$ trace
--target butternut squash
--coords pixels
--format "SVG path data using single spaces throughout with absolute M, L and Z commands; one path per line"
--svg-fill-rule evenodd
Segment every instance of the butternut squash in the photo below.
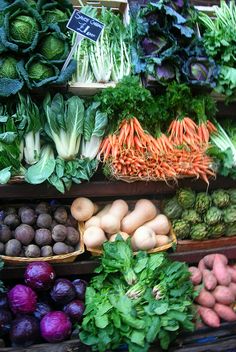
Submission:
M 90 199 L 83 197 L 79 197 L 74 200 L 71 206 L 71 215 L 78 221 L 85 221 L 91 218 L 95 213 L 98 209 L 97 205 L 94 204 Z
M 152 220 L 145 223 L 145 226 L 147 226 L 151 228 L 156 234 L 157 235 L 166 235 L 169 233 L 170 229 L 170 224 L 168 219 L 165 215 L 161 214 L 159 214 Z
M 157 210 L 155 206 L 150 200 L 145 199 L 141 199 L 136 202 L 134 210 L 128 215 L 124 217 L 122 221 L 121 222 L 121 231 L 128 232 L 126 233 L 131 234 L 137 229 L 148 221 L 152 220 L 156 215 L 157 214 Z
M 121 220 L 125 217 L 128 212 L 128 206 L 126 202 L 124 200 L 118 199 L 113 202 L 110 209 L 109 209 L 108 213 L 101 217 L 101 228 L 108 234 L 114 234 L 120 231 L 121 224 Z
M 88 227 L 95 226 L 100 227 L 101 219 L 101 217 L 107 213 L 111 207 L 111 204 L 109 204 L 107 205 L 94 216 L 93 216 L 88 220 L 85 222 L 85 229 L 90 228 Z
M 170 242 L 170 238 L 168 236 L 164 235 L 156 235 L 156 246 L 158 247 L 163 246 L 169 243 Z
M 134 248 L 136 248 L 139 250 L 147 250 L 155 248 L 156 246 L 157 241 L 155 233 L 152 229 L 144 225 L 144 226 L 139 227 L 134 233 L 134 234 L 131 239 L 131 243 L 133 244 Z
M 104 232 L 100 227 L 92 226 L 85 230 L 83 237 L 84 242 L 87 248 L 100 248 L 102 245 L 107 239 Z
M 119 231 L 121 232 L 115 233 L 117 234 L 111 235 L 111 237 L 109 239 L 110 242 L 114 242 L 115 241 L 117 236 L 120 235 L 121 235 L 121 237 L 125 240 L 126 240 L 130 237 L 127 233 L 123 232 Z

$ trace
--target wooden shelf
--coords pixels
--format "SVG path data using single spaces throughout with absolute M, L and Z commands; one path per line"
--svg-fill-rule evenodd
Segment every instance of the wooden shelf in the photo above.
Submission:
M 140 181 L 138 182 L 128 183 L 121 181 L 107 181 L 103 180 L 99 181 L 85 182 L 78 185 L 74 184 L 69 191 L 64 194 L 62 194 L 53 187 L 47 184 L 33 185 L 26 183 L 14 184 L 0 185 L 0 197 L 1 201 L 8 199 L 16 200 L 19 199 L 27 200 L 38 199 L 67 199 L 82 196 L 94 198 L 109 197 L 138 197 L 146 195 L 161 199 L 165 196 L 172 195 L 179 187 L 189 187 L 198 191 L 206 191 L 207 187 L 206 183 L 200 180 L 188 179 L 181 179 L 177 184 L 173 182 L 167 184 L 164 182 L 144 182 Z M 236 181 L 226 177 L 220 177 L 210 181 L 209 189 L 222 188 L 227 188 L 236 187 Z

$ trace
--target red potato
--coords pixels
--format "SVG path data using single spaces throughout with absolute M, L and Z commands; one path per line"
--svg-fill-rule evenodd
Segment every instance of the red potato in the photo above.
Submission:
M 225 263 L 222 262 L 222 258 L 217 254 L 216 253 L 215 258 L 213 264 L 213 272 L 216 278 L 218 283 L 221 285 L 227 286 L 230 284 L 231 280 L 231 276 Z
M 202 274 L 200 270 L 196 267 L 192 266 L 193 267 L 189 267 L 189 269 L 188 269 L 191 274 L 190 279 L 192 281 L 193 285 L 197 285 L 201 283 L 202 279 Z
M 217 280 L 214 274 L 209 270 L 205 269 L 202 273 L 204 286 L 207 290 L 212 291 L 210 290 L 214 290 L 217 285 Z
M 232 282 L 231 282 L 228 287 L 229 287 L 229 288 L 233 293 L 235 297 L 236 300 L 236 283 Z
M 204 261 L 204 258 L 203 258 L 199 261 L 198 266 L 198 268 L 201 272 L 206 269 L 207 269 Z
M 220 318 L 224 320 L 229 322 L 236 321 L 236 314 L 231 307 L 227 306 L 223 304 L 216 303 L 213 309 L 217 313 Z
M 199 294 L 195 299 L 196 302 L 200 305 L 208 308 L 212 308 L 215 304 L 216 303 L 215 298 L 212 294 L 203 288 L 202 288 Z
M 220 285 L 216 287 L 212 293 L 215 298 L 215 300 L 219 303 L 226 304 L 224 305 L 229 305 L 233 303 L 235 299 L 235 295 L 234 294 L 230 288 L 225 286 Z
M 233 266 L 229 265 L 228 264 L 227 268 L 231 276 L 231 281 L 235 283 L 236 283 L 236 267 L 232 265 Z
M 207 325 L 211 327 L 218 328 L 220 325 L 220 319 L 216 312 L 210 308 L 202 307 L 200 306 L 198 309 L 198 313 L 200 316 L 203 322 Z
M 217 254 L 212 254 L 206 255 L 203 259 L 205 265 L 208 269 L 212 269 L 213 267 L 214 259 L 215 261 L 215 256 L 217 256 L 219 261 L 220 260 L 221 260 L 223 264 L 227 265 L 228 264 L 228 260 L 226 256 L 221 254 L 215 253 Z

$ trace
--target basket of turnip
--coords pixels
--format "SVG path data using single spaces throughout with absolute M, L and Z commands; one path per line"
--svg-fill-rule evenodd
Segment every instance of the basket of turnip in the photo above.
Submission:
M 53 263 L 64 262 L 73 262 L 78 256 L 84 252 L 84 246 L 81 234 L 79 229 L 77 220 L 71 215 L 69 206 L 56 205 L 50 206 L 47 202 L 42 202 L 36 205 L 28 205 L 4 207 L 0 208 L 0 256 L 4 262 L 11 264 L 22 263 L 36 261 L 45 261 Z
M 98 256 L 102 254 L 102 246 L 105 241 L 115 241 L 117 235 L 121 235 L 124 240 L 130 239 L 132 247 L 135 253 L 139 250 L 144 250 L 150 253 L 154 253 L 167 250 L 172 247 L 175 247 L 177 241 L 168 219 L 165 215 L 160 214 L 159 205 L 159 201 L 152 201 L 148 199 L 140 199 L 136 201 L 126 201 L 122 199 L 113 200 L 113 202 L 93 205 L 95 204 L 89 199 L 80 197 L 73 202 L 71 209 L 72 215 L 79 221 L 80 227 L 80 232 L 87 250 L 93 255 Z

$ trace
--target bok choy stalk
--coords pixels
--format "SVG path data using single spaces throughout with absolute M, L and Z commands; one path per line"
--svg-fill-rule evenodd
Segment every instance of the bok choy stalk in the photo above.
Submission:
M 89 59 L 89 45 L 88 41 L 84 40 L 78 44 L 74 58 L 75 59 L 77 63 L 77 67 L 76 71 L 73 75 L 72 78 L 72 82 L 77 82 L 90 83 L 95 81 L 95 80 L 91 67 Z M 72 41 L 74 42 L 76 35 L 74 34 Z
M 84 106 L 82 101 L 79 97 L 75 96 L 70 97 L 69 99 L 65 100 L 61 94 L 57 93 L 53 98 L 48 94 L 44 100 L 43 106 L 46 116 L 47 122 L 45 126 L 45 130 L 49 137 L 54 141 L 55 145 L 58 155 L 61 159 L 68 160 L 75 159 L 78 153 L 80 146 L 81 136 L 83 132 L 84 118 Z
M 40 114 L 38 106 L 33 102 L 29 95 L 25 96 L 19 94 L 19 102 L 16 109 L 16 113 L 14 115 L 18 130 L 23 138 L 23 153 L 26 164 L 32 165 L 36 163 L 39 159 L 41 147 L 40 135 L 42 130 L 42 123 Z
M 98 102 L 94 102 L 89 106 L 85 112 L 84 129 L 82 142 L 81 153 L 80 153 L 82 158 L 87 158 L 91 160 L 95 158 L 97 154 L 107 125 L 108 121 L 107 114 L 103 113 L 98 110 L 100 103 Z

